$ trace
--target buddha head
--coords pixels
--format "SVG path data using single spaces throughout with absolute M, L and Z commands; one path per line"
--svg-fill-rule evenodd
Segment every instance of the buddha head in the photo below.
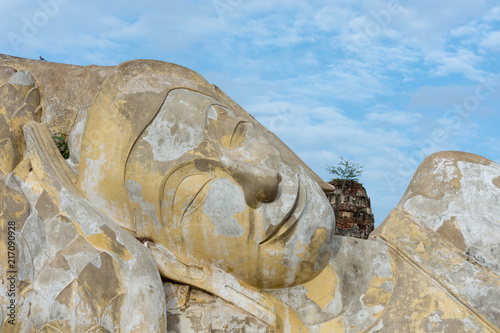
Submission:
M 119 65 L 113 75 L 104 83 L 87 116 L 81 147 L 79 173 L 79 188 L 91 202 L 138 238 L 143 238 L 165 246 L 184 263 L 190 265 L 213 265 L 258 288 L 275 288 L 295 285 L 313 279 L 326 266 L 332 247 L 334 224 L 333 212 L 323 192 L 329 186 L 321 180 L 282 142 L 216 87 L 209 84 L 198 74 L 180 66 L 156 61 L 131 61 Z

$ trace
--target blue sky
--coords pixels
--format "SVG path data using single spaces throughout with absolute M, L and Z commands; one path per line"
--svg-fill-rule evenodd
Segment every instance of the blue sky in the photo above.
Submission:
M 157 59 L 176 63 L 193 69 L 218 86 L 283 140 L 324 179 L 330 179 L 324 164 L 336 165 L 339 155 L 366 165 L 361 180 L 370 195 L 377 226 L 397 204 L 418 165 L 426 155 L 441 150 L 459 150 L 476 153 L 500 163 L 500 114 L 497 109 L 500 101 L 500 4 L 495 0 L 419 0 L 353 0 L 287 0 L 132 1 L 62 0 L 3 0 L 0 16 L 0 53 L 37 59 L 40 55 L 50 61 L 83 65 L 113 65 L 135 58 Z

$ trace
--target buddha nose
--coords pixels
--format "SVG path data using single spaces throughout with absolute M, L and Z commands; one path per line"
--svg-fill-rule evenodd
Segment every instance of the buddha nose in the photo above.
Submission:
M 274 201 L 277 198 L 279 190 L 279 183 L 281 182 L 282 178 L 280 174 L 274 170 L 267 167 L 254 165 L 246 162 L 238 161 L 231 161 L 227 163 L 227 169 L 232 176 L 241 186 L 244 192 L 246 204 L 252 208 L 256 208 L 259 202 L 269 203 Z

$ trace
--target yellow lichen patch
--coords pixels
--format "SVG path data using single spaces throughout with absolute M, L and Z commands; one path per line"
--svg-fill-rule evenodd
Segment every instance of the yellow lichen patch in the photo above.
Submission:
M 325 323 L 321 325 L 321 329 L 320 329 L 319 333 L 328 333 L 337 332 L 342 333 L 340 332 L 345 332 L 345 326 L 343 321 L 342 318 L 337 318 L 333 320 Z
M 0 139 L 0 172 L 7 174 L 11 172 L 20 161 L 22 157 L 21 155 L 10 138 Z
M 72 222 L 72 223 L 74 226 L 78 234 L 85 238 L 87 237 L 85 235 L 79 224 L 73 221 Z
M 101 233 L 91 235 L 88 240 L 92 245 L 98 249 L 105 250 L 109 251 L 109 252 L 118 254 L 123 260 L 127 261 L 133 258 L 130 253 L 126 247 L 120 243 L 119 243 L 113 230 L 106 225 L 100 227 Z
M 232 133 L 229 133 L 228 135 L 222 136 L 220 140 L 222 144 L 226 147 L 230 148 L 231 146 L 230 142 L 231 144 Z
M 443 242 L 443 238 L 439 236 L 435 233 L 425 228 L 423 228 L 417 224 L 411 215 L 404 211 L 395 209 L 390 214 L 385 223 L 384 228 L 379 234 L 392 244 L 397 244 L 398 251 L 400 251 L 411 256 L 418 255 L 420 262 L 433 263 L 433 265 L 441 264 L 441 267 L 446 269 L 462 265 L 465 259 L 457 250 L 457 246 L 452 246 L 448 243 Z M 453 251 L 450 255 L 445 257 L 436 255 L 438 253 L 447 253 L 451 250 Z
M 314 280 L 304 283 L 302 286 L 306 288 L 307 292 L 307 297 L 318 305 L 324 310 L 329 303 L 334 299 L 335 295 L 335 291 L 338 284 L 338 279 L 332 266 L 328 265 Z
M 165 282 L 164 285 L 165 296 L 167 305 L 166 306 L 167 310 L 170 309 L 178 309 L 184 307 L 188 301 L 188 299 L 191 300 L 190 293 L 190 288 L 188 285 Z M 203 294 L 206 295 L 208 294 Z
M 44 190 L 40 185 L 40 184 L 35 174 L 36 173 L 30 172 L 28 178 L 27 176 L 26 182 L 31 188 L 35 195 L 41 194 Z
M 303 260 L 300 265 L 297 269 L 295 274 L 297 279 L 300 283 L 307 281 L 314 278 L 319 274 L 320 274 L 323 268 L 326 264 L 329 257 L 329 255 L 324 256 L 324 261 L 318 265 L 318 261 L 316 254 L 320 253 L 320 248 L 323 244 L 325 240 L 328 235 L 328 230 L 325 228 L 317 228 L 313 237 L 312 236 L 309 244 L 304 245 L 299 241 L 296 248 L 295 253 L 297 256 Z M 300 280 L 300 277 L 307 277 L 309 278 Z
M 423 254 L 426 250 L 423 242 L 420 242 L 418 246 L 415 249 L 416 252 L 420 254 Z
M 447 192 L 452 193 L 461 187 L 459 180 L 463 177 L 458 165 L 457 161 L 471 159 L 465 154 L 457 154 L 457 152 L 441 152 L 429 156 L 422 162 L 412 179 L 411 184 L 408 188 L 401 201 L 404 202 L 413 197 L 420 195 L 426 198 L 437 200 L 442 199 Z M 436 177 L 436 174 L 447 175 L 445 178 Z M 447 180 L 451 178 L 451 181 Z
M 97 267 L 92 263 L 87 264 L 78 276 L 78 281 L 87 289 L 88 293 L 94 304 L 98 315 L 101 316 L 108 307 L 113 299 L 121 294 L 125 293 L 126 290 L 119 266 L 112 256 L 106 253 L 101 253 L 99 257 L 100 258 L 99 267 Z M 102 282 L 106 280 L 106 284 Z M 121 308 L 121 304 L 117 304 Z
M 422 290 L 420 294 L 421 296 L 413 301 L 412 308 L 414 310 L 410 316 L 410 319 L 417 322 L 428 318 L 438 312 L 441 320 L 452 319 L 464 319 L 470 317 L 469 313 L 463 308 L 462 308 L 454 301 L 442 292 L 432 287 L 431 288 Z
M 461 232 L 460 227 L 455 216 L 452 216 L 450 220 L 445 220 L 441 226 L 437 231 L 437 233 L 444 237 L 447 240 L 457 247 L 460 251 L 464 252 L 467 247 L 462 233 Z
M 374 277 L 371 281 L 368 291 L 365 294 L 362 300 L 366 306 L 370 307 L 374 307 L 378 305 L 385 306 L 389 300 L 392 294 L 392 290 L 388 291 L 382 287 L 384 283 L 388 282 L 392 282 L 392 277 Z M 374 315 L 378 318 L 382 312 L 382 311 Z
M 481 281 L 487 284 L 494 285 L 498 286 L 500 289 L 500 281 L 497 276 L 493 273 L 489 271 L 483 270 L 476 272 L 475 276 L 474 274 L 474 279 Z
M 297 256 L 306 261 L 310 260 L 314 260 L 314 258 L 311 258 L 311 254 L 315 254 L 319 252 L 319 247 L 322 246 L 325 240 L 328 235 L 328 230 L 325 228 L 317 228 L 314 235 L 311 240 L 312 248 L 310 244 L 304 245 L 299 242 L 297 246 L 297 251 L 296 249 Z
M 106 321 L 109 323 L 113 323 L 113 327 L 115 332 L 120 332 L 120 322 L 122 318 L 122 311 L 125 300 L 126 294 L 121 294 L 110 301 L 101 318 L 102 322 Z M 102 332 L 107 332 L 106 330 Z
M 500 188 L 500 176 L 492 180 L 492 182 L 496 187 Z
M 276 311 L 276 333 L 305 333 L 309 331 L 300 319 L 298 315 L 290 308 L 272 295 L 266 293 L 266 295 L 270 301 L 274 304 Z
M 80 330 L 84 332 L 98 324 L 98 318 L 93 301 L 86 288 L 80 284 L 76 278 L 62 290 L 56 298 L 55 300 L 65 308 L 68 312 L 68 316 L 52 321 L 50 324 L 61 332 L 68 331 L 78 331 Z M 75 322 L 69 318 L 76 318 Z
M 451 185 L 456 189 L 460 189 L 461 187 L 460 180 L 457 178 L 453 178 L 450 182 Z
M 399 257 L 398 262 L 399 269 L 397 283 L 390 301 L 391 306 L 387 308 L 380 318 L 387 324 L 386 329 L 392 332 L 397 327 L 403 332 L 428 332 L 443 331 L 442 328 L 434 327 L 434 323 L 441 323 L 441 325 L 449 325 L 449 332 L 465 332 L 464 327 L 461 322 L 465 320 L 476 322 L 474 317 L 468 309 L 449 296 L 449 294 L 441 288 L 434 285 L 434 282 L 426 277 L 419 274 L 414 274 L 418 271 L 407 262 Z M 457 323 L 460 326 L 454 327 Z
M 25 196 L 20 192 L 16 190 L 11 189 L 6 185 L 2 198 L 0 198 L 0 215 L 6 220 L 17 221 L 17 226 L 20 230 L 28 217 L 30 213 L 29 206 Z

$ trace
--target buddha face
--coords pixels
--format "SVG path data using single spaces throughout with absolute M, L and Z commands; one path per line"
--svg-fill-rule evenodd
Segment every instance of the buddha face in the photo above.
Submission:
M 334 227 L 333 211 L 314 175 L 289 148 L 242 109 L 225 100 L 186 89 L 178 89 L 170 91 L 159 112 L 137 140 L 129 156 L 126 169 L 126 186 L 135 218 L 138 236 L 148 238 L 167 247 L 185 264 L 214 265 L 234 275 L 250 285 L 261 288 L 273 288 L 290 286 L 313 279 L 325 266 L 329 258 Z

